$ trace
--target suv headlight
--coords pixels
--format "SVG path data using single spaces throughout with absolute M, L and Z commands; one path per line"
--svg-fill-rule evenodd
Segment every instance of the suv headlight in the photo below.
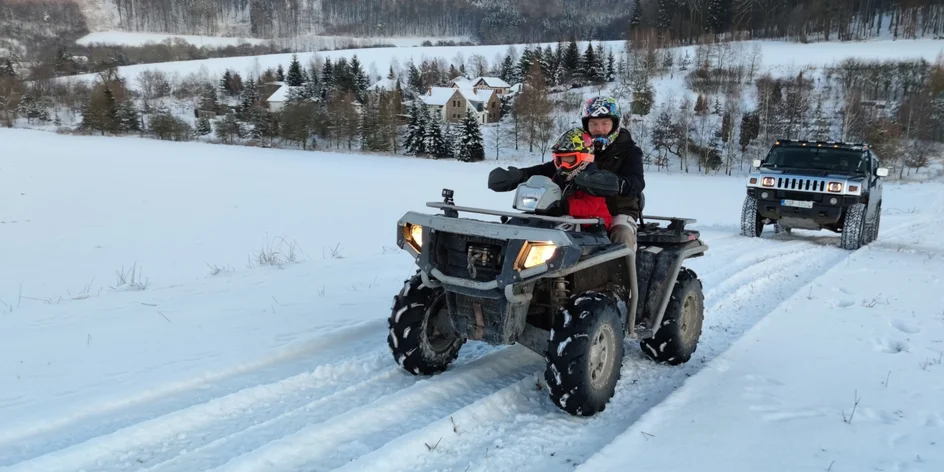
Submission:
M 762 186 L 767 187 L 774 187 L 776 182 L 775 178 L 773 177 L 763 177 L 762 180 Z
M 545 263 L 553 257 L 556 251 L 557 247 L 554 243 L 546 242 L 526 242 L 516 262 L 516 266 L 517 270 L 529 269 Z
M 827 191 L 837 193 L 842 192 L 843 186 L 843 184 L 839 182 L 829 182 L 827 186 Z

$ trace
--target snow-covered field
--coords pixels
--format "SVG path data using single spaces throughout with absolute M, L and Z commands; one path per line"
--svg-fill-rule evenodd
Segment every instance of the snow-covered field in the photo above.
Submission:
M 246 38 L 211 36 L 185 35 L 162 33 L 138 32 L 110 31 L 99 31 L 90 33 L 78 39 L 76 43 L 80 45 L 103 44 L 107 45 L 140 46 L 152 43 L 160 43 L 169 39 L 173 40 L 180 39 L 196 46 L 215 47 L 236 46 L 243 43 L 258 44 L 265 44 L 266 40 L 251 38 Z
M 439 40 L 468 41 L 467 37 L 374 37 L 366 38 L 346 36 L 305 34 L 294 38 L 281 38 L 272 40 L 253 38 L 189 35 L 147 32 L 105 31 L 97 31 L 86 35 L 75 42 L 80 45 L 98 44 L 130 46 L 141 46 L 151 43 L 160 43 L 169 39 L 175 40 L 180 39 L 199 47 L 215 47 L 236 46 L 243 43 L 258 44 L 265 44 L 272 42 L 281 45 L 317 49 L 332 49 L 354 45 L 389 44 L 399 47 L 421 46 L 424 41 L 430 41 L 434 43 Z
M 808 232 L 751 240 L 737 235 L 744 181 L 738 178 L 651 174 L 647 180 L 647 213 L 695 217 L 709 252 L 688 264 L 704 281 L 707 317 L 701 343 L 691 363 L 675 368 L 646 361 L 636 344 L 629 342 L 618 392 L 604 413 L 590 419 L 570 417 L 551 404 L 540 384 L 544 360 L 522 347 L 495 348 L 469 342 L 448 372 L 429 378 L 412 377 L 393 362 L 385 343 L 391 298 L 413 271 L 411 258 L 394 247 L 396 219 L 452 187 L 460 204 L 510 209 L 510 194 L 492 194 L 484 186 L 491 165 L 107 137 L 77 137 L 20 129 L 0 129 L 0 247 L 4 248 L 0 280 L 0 469 L 13 471 L 400 470 L 408 471 L 723 470 L 942 470 L 944 437 L 944 245 L 937 237 L 944 229 L 944 183 L 886 184 L 882 229 L 877 243 L 852 253 L 837 248 L 838 235 Z M 278 237 L 297 244 L 296 263 L 248 267 L 247 261 L 265 245 L 286 251 Z M 120 284 L 114 272 L 135 265 L 145 279 Z
M 914 40 L 812 43 L 808 44 L 772 41 L 748 41 L 736 43 L 744 55 L 749 54 L 755 42 L 761 46 L 762 56 L 757 70 L 766 70 L 775 75 L 792 75 L 798 73 L 803 67 L 835 64 L 847 58 L 858 58 L 866 60 L 903 60 L 913 58 L 924 58 L 933 62 L 944 50 L 944 41 L 938 40 L 921 39 Z M 356 54 L 365 67 L 373 65 L 380 74 L 384 74 L 394 60 L 403 68 L 412 59 L 417 65 L 425 59 L 442 59 L 449 62 L 460 56 L 465 61 L 477 54 L 482 56 L 492 64 L 501 60 L 512 46 L 520 54 L 527 45 L 490 45 L 468 46 L 368 48 L 301 53 L 297 56 L 302 63 L 306 63 L 316 55 L 334 60 L 343 57 L 350 58 Z M 183 76 L 190 74 L 205 73 L 212 77 L 220 76 L 228 69 L 244 74 L 257 75 L 268 68 L 287 67 L 292 58 L 292 54 L 273 54 L 160 63 L 142 64 L 119 67 L 119 73 L 124 77 L 132 78 L 146 70 L 158 70 Z M 602 41 L 604 47 L 619 53 L 624 46 L 624 41 Z M 68 77 L 62 80 L 92 80 L 96 78 L 96 73 Z M 694 46 L 677 48 L 680 54 L 687 52 L 691 58 L 695 57 Z M 556 47 L 556 43 L 542 43 L 531 46 Z M 580 42 L 581 52 L 586 47 L 586 43 Z

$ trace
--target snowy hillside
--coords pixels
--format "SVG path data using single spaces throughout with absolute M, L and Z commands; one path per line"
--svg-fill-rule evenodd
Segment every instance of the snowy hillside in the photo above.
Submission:
M 760 61 L 756 65 L 757 71 L 769 71 L 776 76 L 795 74 L 805 67 L 819 67 L 836 64 L 847 58 L 856 58 L 864 60 L 923 59 L 933 62 L 938 55 L 944 53 L 944 40 L 916 40 L 813 43 L 807 44 L 772 41 L 748 41 L 731 43 L 747 54 L 756 43 L 760 46 Z M 451 61 L 458 57 L 468 60 L 474 55 L 483 56 L 488 62 L 499 63 L 511 46 L 520 54 L 526 46 L 537 47 L 556 46 L 556 43 L 466 46 L 369 48 L 297 54 L 299 61 L 307 65 L 315 56 L 334 61 L 343 57 L 349 59 L 356 55 L 365 67 L 374 66 L 379 73 L 385 72 L 395 60 L 398 67 L 404 67 L 411 59 L 418 63 L 425 59 Z M 292 54 L 274 54 L 270 55 L 236 57 L 147 64 L 118 67 L 119 75 L 133 79 L 145 70 L 155 70 L 183 76 L 188 74 L 205 73 L 213 77 L 221 76 L 227 69 L 249 76 L 257 76 L 267 68 L 285 67 L 292 60 Z M 600 41 L 603 47 L 618 53 L 626 46 L 624 41 Z M 672 48 L 678 56 L 695 57 L 695 46 Z M 95 80 L 97 73 L 70 77 L 62 80 Z M 578 42 L 581 52 L 586 46 L 587 42 Z
M 944 246 L 937 236 L 944 228 L 944 183 L 885 184 L 882 228 L 877 242 L 854 253 L 837 248 L 837 234 L 805 232 L 750 240 L 737 235 L 744 179 L 715 176 L 650 174 L 647 178 L 647 213 L 695 217 L 708 254 L 687 264 L 704 280 L 706 319 L 700 345 L 692 361 L 678 368 L 653 364 L 629 341 L 616 395 L 603 413 L 590 419 L 570 417 L 548 401 L 541 358 L 522 347 L 494 348 L 470 341 L 448 372 L 428 378 L 410 376 L 395 363 L 385 343 L 391 299 L 414 269 L 412 258 L 395 247 L 395 222 L 406 210 L 420 211 L 446 187 L 456 190 L 456 203 L 510 210 L 510 194 L 493 194 L 484 187 L 491 164 L 169 142 L 128 137 L 79 137 L 16 129 L 0 129 L 0 247 L 6 248 L 0 278 L 0 469 L 11 471 L 367 471 L 488 471 L 733 470 L 905 470 L 938 471 L 944 469 L 944 311 Z

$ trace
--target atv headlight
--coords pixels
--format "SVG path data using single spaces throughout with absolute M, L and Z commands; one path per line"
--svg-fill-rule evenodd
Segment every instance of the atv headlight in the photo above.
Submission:
M 521 254 L 516 262 L 517 269 L 522 270 L 529 269 L 545 263 L 553 257 L 557 248 L 555 244 L 548 242 L 541 242 L 537 243 L 529 242 L 523 246 Z
M 403 239 L 409 244 L 418 252 L 421 250 L 423 242 L 423 226 L 408 223 L 403 226 Z

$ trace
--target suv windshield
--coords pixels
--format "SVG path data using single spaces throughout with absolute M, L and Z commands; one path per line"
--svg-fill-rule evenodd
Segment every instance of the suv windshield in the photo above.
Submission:
M 833 148 L 807 147 L 777 147 L 771 151 L 765 160 L 763 166 L 768 167 L 799 169 L 813 169 L 827 171 L 848 173 L 867 172 L 869 167 L 864 159 L 865 153 L 861 151 L 846 150 Z

